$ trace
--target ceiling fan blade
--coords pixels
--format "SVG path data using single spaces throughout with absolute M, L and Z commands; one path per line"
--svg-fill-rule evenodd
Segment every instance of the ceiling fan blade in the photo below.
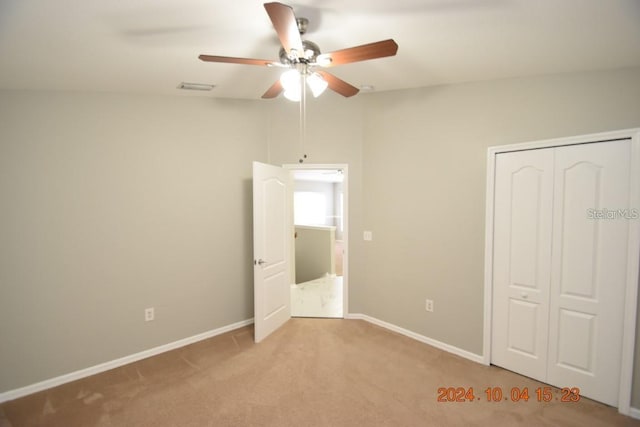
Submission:
M 275 61 L 261 59 L 243 58 L 229 57 L 221 56 L 203 55 L 199 55 L 199 59 L 206 62 L 232 63 L 263 66 L 267 66 L 273 63 Z
M 302 56 L 303 49 L 302 42 L 293 10 L 291 7 L 277 2 L 270 3 L 265 3 L 264 6 L 270 18 L 282 44 L 282 45 L 288 54 L 293 49 L 298 51 Z
M 264 99 L 268 99 L 277 97 L 283 90 L 282 84 L 281 83 L 279 79 L 262 95 L 263 100 Z
M 324 66 L 328 67 L 355 62 L 391 56 L 395 55 L 398 49 L 397 43 L 392 39 L 376 42 L 354 47 L 344 49 L 333 52 L 320 55 L 319 60 L 326 58 L 331 58 L 331 62 Z
M 359 91 L 359 89 L 344 81 L 340 79 L 332 74 L 325 71 L 318 70 L 317 72 L 323 77 L 328 84 L 328 87 L 334 91 L 346 97 L 350 97 L 356 95 Z

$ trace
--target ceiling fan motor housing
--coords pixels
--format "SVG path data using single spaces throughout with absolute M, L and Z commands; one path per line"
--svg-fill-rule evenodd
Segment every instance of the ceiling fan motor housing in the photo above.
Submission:
M 300 18 L 296 18 L 296 22 L 300 35 L 302 35 L 306 33 L 308 27 L 309 21 L 307 18 L 301 17 Z
M 305 50 L 301 53 L 297 52 L 293 55 L 288 54 L 284 48 L 280 48 L 279 55 L 280 62 L 287 65 L 291 65 L 297 63 L 312 63 L 316 62 L 317 56 L 321 54 L 320 49 L 318 45 L 312 42 L 307 40 L 302 41 L 303 50 Z

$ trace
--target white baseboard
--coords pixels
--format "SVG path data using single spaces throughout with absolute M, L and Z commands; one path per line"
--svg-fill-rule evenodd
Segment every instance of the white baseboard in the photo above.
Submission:
M 395 325 L 372 317 L 364 314 L 349 313 L 345 318 L 363 320 L 381 327 L 408 337 L 442 350 L 481 364 L 485 364 L 483 356 L 459 348 L 433 339 L 416 333 Z
M 635 419 L 640 419 L 640 409 L 635 408 L 631 407 L 628 414 L 627 415 Z
M 16 389 L 0 393 L 0 403 L 15 399 L 44 390 L 63 384 L 90 376 L 128 364 L 175 349 L 200 341 L 246 326 L 254 323 L 254 318 L 241 321 L 173 342 L 120 358 L 46 380 L 30 385 Z

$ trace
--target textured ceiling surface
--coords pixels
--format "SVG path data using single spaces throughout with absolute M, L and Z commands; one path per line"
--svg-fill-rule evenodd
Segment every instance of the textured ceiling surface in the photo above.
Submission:
M 218 97 L 258 99 L 278 77 L 282 69 L 232 64 L 206 63 L 197 59 L 199 54 L 278 59 L 279 42 L 261 2 L 249 0 L 162 0 L 99 1 L 95 0 L 1 0 L 0 5 L 0 89 L 85 90 L 132 93 L 181 94 Z M 318 44 L 324 53 L 389 38 L 394 38 L 400 47 L 396 56 L 334 67 L 331 72 L 357 87 L 372 85 L 378 91 L 524 76 L 640 66 L 640 0 L 394 0 L 298 0 L 290 4 L 296 15 L 310 19 L 308 33 L 303 37 Z M 213 91 L 205 93 L 180 91 L 176 87 L 183 81 L 217 85 Z

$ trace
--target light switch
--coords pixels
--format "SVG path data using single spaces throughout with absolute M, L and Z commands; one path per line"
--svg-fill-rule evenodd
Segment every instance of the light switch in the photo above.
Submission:
M 363 237 L 365 241 L 371 241 L 372 239 L 372 232 L 370 231 L 364 231 L 364 235 Z

